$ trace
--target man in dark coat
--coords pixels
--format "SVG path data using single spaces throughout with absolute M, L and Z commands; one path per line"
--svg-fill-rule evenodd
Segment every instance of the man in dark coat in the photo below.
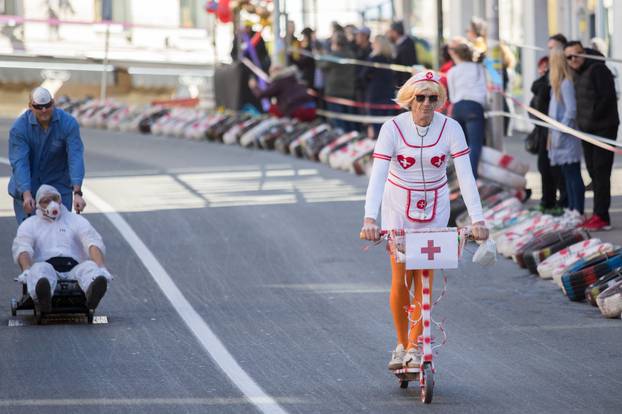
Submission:
M 615 140 L 617 136 L 619 117 L 613 75 L 603 61 L 579 56 L 583 54 L 601 56 L 601 54 L 591 49 L 584 49 L 580 41 L 572 41 L 565 46 L 564 51 L 570 66 L 576 73 L 575 82 L 576 99 L 577 107 L 576 121 L 578 129 L 584 132 Z M 593 183 L 594 201 L 594 213 L 591 218 L 584 223 L 584 228 L 594 231 L 611 229 L 609 211 L 611 200 L 610 182 L 614 156 L 612 152 L 583 141 L 583 148 L 586 166 Z
M 406 35 L 402 21 L 397 21 L 392 23 L 388 32 L 388 37 L 395 46 L 396 52 L 394 63 L 400 65 L 408 66 L 410 67 L 417 64 L 418 62 L 414 40 Z M 410 78 L 411 74 L 406 72 L 397 72 L 395 76 L 395 85 L 398 89 L 401 86 Z

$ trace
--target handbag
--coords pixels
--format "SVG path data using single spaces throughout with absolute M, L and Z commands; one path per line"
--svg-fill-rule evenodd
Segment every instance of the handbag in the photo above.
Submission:
M 539 142 L 539 140 L 537 134 L 537 130 L 535 127 L 534 130 L 527 135 L 524 141 L 524 145 L 525 149 L 527 152 L 535 155 L 538 154 Z

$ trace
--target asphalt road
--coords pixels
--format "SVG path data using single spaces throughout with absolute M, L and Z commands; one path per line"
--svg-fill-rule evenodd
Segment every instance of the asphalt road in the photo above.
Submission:
M 622 321 L 605 319 L 591 306 L 569 302 L 553 284 L 538 279 L 505 259 L 486 270 L 471 264 L 466 256 L 460 270 L 448 272 L 448 293 L 434 311 L 436 319 L 447 319 L 448 344 L 439 350 L 434 402 L 422 407 L 415 386 L 403 391 L 385 368 L 395 341 L 388 304 L 389 265 L 382 247 L 363 252 L 358 238 L 366 179 L 279 154 L 215 144 L 85 129 L 87 187 L 119 213 L 155 257 L 202 321 L 206 323 L 249 377 L 287 413 L 403 413 L 415 410 L 436 413 L 614 413 L 622 410 L 619 394 L 622 384 Z M 0 196 L 0 413 L 226 413 L 259 412 L 263 399 L 247 399 L 231 378 L 211 356 L 184 320 L 189 309 L 173 306 L 129 241 L 91 201 L 87 216 L 105 238 L 108 266 L 116 278 L 97 312 L 108 317 L 109 323 L 90 326 L 80 323 L 10 326 L 9 298 L 18 294 L 16 266 L 11 261 L 10 248 L 16 225 L 6 192 Z M 0 123 L 0 157 L 7 157 L 8 120 Z M 0 163 L 0 184 L 4 189 L 10 169 Z M 441 288 L 441 277 L 436 279 L 436 292 Z

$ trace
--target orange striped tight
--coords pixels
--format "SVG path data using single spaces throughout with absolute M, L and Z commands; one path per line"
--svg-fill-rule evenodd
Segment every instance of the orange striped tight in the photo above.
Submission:
M 423 328 L 421 321 L 410 324 L 407 311 L 406 311 L 411 304 L 409 293 L 414 282 L 415 295 L 413 304 L 415 309 L 411 315 L 411 319 L 417 321 L 421 315 L 422 291 L 423 287 L 422 278 L 422 270 L 405 270 L 405 263 L 397 263 L 392 255 L 391 259 L 392 277 L 392 283 L 390 295 L 390 304 L 397 336 L 397 344 L 402 344 L 406 350 L 417 346 L 417 338 L 422 334 Z M 430 287 L 430 292 L 432 291 L 433 277 L 433 271 L 429 269 Z M 409 334 L 409 324 L 412 325 Z

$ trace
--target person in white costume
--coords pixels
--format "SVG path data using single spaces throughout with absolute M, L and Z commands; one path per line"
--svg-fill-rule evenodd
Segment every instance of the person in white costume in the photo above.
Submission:
M 396 116 L 382 125 L 374 151 L 374 162 L 366 195 L 365 214 L 361 233 L 366 240 L 380 240 L 380 229 L 376 221 L 381 206 L 382 230 L 405 230 L 446 227 L 450 216 L 449 191 L 447 183 L 446 167 L 450 156 L 453 160 L 461 191 L 471 219 L 473 239 L 484 240 L 488 238 L 488 230 L 485 225 L 480 198 L 468 155 L 470 151 L 462 129 L 456 121 L 436 111 L 444 105 L 446 95 L 438 75 L 430 70 L 412 76 L 399 90 L 395 101 L 409 111 Z M 414 301 L 422 304 L 422 277 L 429 277 L 432 286 L 433 271 L 429 270 L 405 271 L 405 264 L 396 262 L 395 257 L 391 257 L 392 281 L 390 304 L 397 336 L 397 346 L 389 363 L 389 369 L 398 369 L 404 367 L 419 367 L 422 355 L 416 342 L 423 330 L 422 322 L 410 324 L 407 309 L 411 307 L 409 291 L 414 286 L 415 290 Z M 416 306 L 411 319 L 415 321 L 420 320 L 421 306 Z
M 13 258 L 23 271 L 17 279 L 27 285 L 27 290 L 41 313 L 51 312 L 51 299 L 59 278 L 77 280 L 86 297 L 86 305 L 88 309 L 95 309 L 106 292 L 108 283 L 112 278 L 104 263 L 105 246 L 100 235 L 85 218 L 68 210 L 61 202 L 61 195 L 53 186 L 41 185 L 36 194 L 36 214 L 23 221 L 18 228 L 12 247 Z M 58 257 L 71 258 L 79 263 L 71 271 L 58 274 L 48 260 Z

